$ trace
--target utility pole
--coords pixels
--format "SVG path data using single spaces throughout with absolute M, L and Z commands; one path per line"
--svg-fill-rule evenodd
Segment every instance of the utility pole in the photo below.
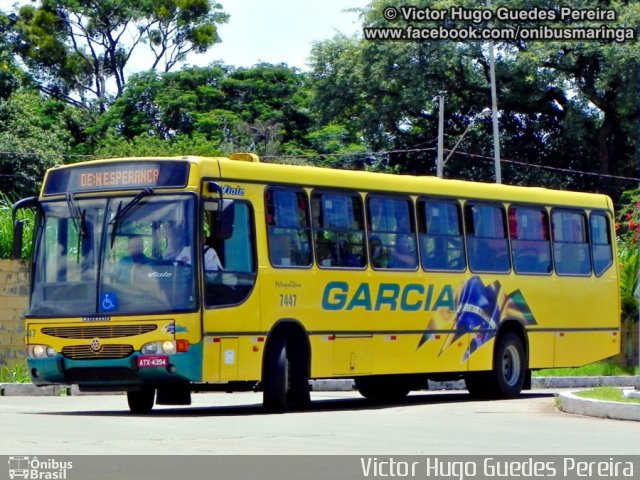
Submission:
M 500 151 L 499 130 L 497 110 L 497 96 L 496 87 L 495 68 L 494 45 L 493 41 L 489 41 L 489 58 L 490 76 L 491 92 L 492 114 L 493 132 L 494 152 L 495 174 L 496 183 L 502 183 L 502 179 L 500 157 Z M 486 0 L 486 6 L 489 10 L 491 7 L 491 0 Z
M 439 108 L 438 136 L 437 167 L 437 177 L 443 178 L 444 156 L 444 98 L 441 94 L 438 98 Z

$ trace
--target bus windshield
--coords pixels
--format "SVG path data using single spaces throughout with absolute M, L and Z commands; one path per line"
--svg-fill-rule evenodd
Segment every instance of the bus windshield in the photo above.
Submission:
M 148 195 L 143 198 L 139 195 L 106 199 L 80 199 L 67 195 L 66 201 L 52 201 L 42 203 L 43 229 L 37 241 L 35 257 L 35 275 L 29 316 L 78 316 L 156 313 L 191 310 L 195 307 L 194 245 L 196 240 L 194 233 L 195 197 L 188 195 Z

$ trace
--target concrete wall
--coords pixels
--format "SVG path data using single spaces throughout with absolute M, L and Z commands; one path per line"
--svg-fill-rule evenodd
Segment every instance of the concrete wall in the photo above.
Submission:
M 27 301 L 29 278 L 29 263 L 25 261 L 0 260 L 0 366 L 11 366 L 24 361 L 25 356 L 23 315 L 27 305 Z

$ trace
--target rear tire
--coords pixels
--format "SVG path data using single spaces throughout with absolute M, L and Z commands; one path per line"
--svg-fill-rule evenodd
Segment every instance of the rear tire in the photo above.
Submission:
M 146 414 L 150 413 L 154 405 L 155 397 L 155 389 L 147 387 L 144 387 L 137 391 L 127 391 L 127 401 L 131 413 L 138 414 Z
M 516 398 L 522 390 L 527 377 L 528 364 L 523 343 L 519 336 L 512 332 L 508 332 L 500 338 L 494 354 L 494 370 L 487 372 L 470 372 L 465 377 L 466 388 L 473 397 L 480 398 Z
M 511 332 L 507 332 L 501 339 L 495 354 L 495 385 L 496 393 L 502 398 L 516 398 L 521 392 L 526 379 L 528 366 L 524 346 L 522 341 L 519 336 Z

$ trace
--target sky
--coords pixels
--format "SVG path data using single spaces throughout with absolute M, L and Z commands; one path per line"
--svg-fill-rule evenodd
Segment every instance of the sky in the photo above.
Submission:
M 339 33 L 350 35 L 362 31 L 358 13 L 345 11 L 351 8 L 361 8 L 369 4 L 369 0 L 219 0 L 230 17 L 229 22 L 218 29 L 223 42 L 215 46 L 205 56 L 214 60 L 221 59 L 226 63 L 237 66 L 250 66 L 262 61 L 270 63 L 283 62 L 305 70 L 313 42 L 329 39 Z
M 218 0 L 230 17 L 229 22 L 219 27 L 222 43 L 215 45 L 205 54 L 190 56 L 187 63 L 194 65 L 205 65 L 219 60 L 226 64 L 241 67 L 248 67 L 260 62 L 275 63 L 286 63 L 290 66 L 304 70 L 308 69 L 307 63 L 313 42 L 329 39 L 339 33 L 350 35 L 361 32 L 360 22 L 358 13 L 345 11 L 352 8 L 361 8 L 369 4 L 369 0 Z M 11 11 L 15 0 L 0 0 L 0 11 Z M 141 56 L 138 62 L 141 70 L 145 69 Z

